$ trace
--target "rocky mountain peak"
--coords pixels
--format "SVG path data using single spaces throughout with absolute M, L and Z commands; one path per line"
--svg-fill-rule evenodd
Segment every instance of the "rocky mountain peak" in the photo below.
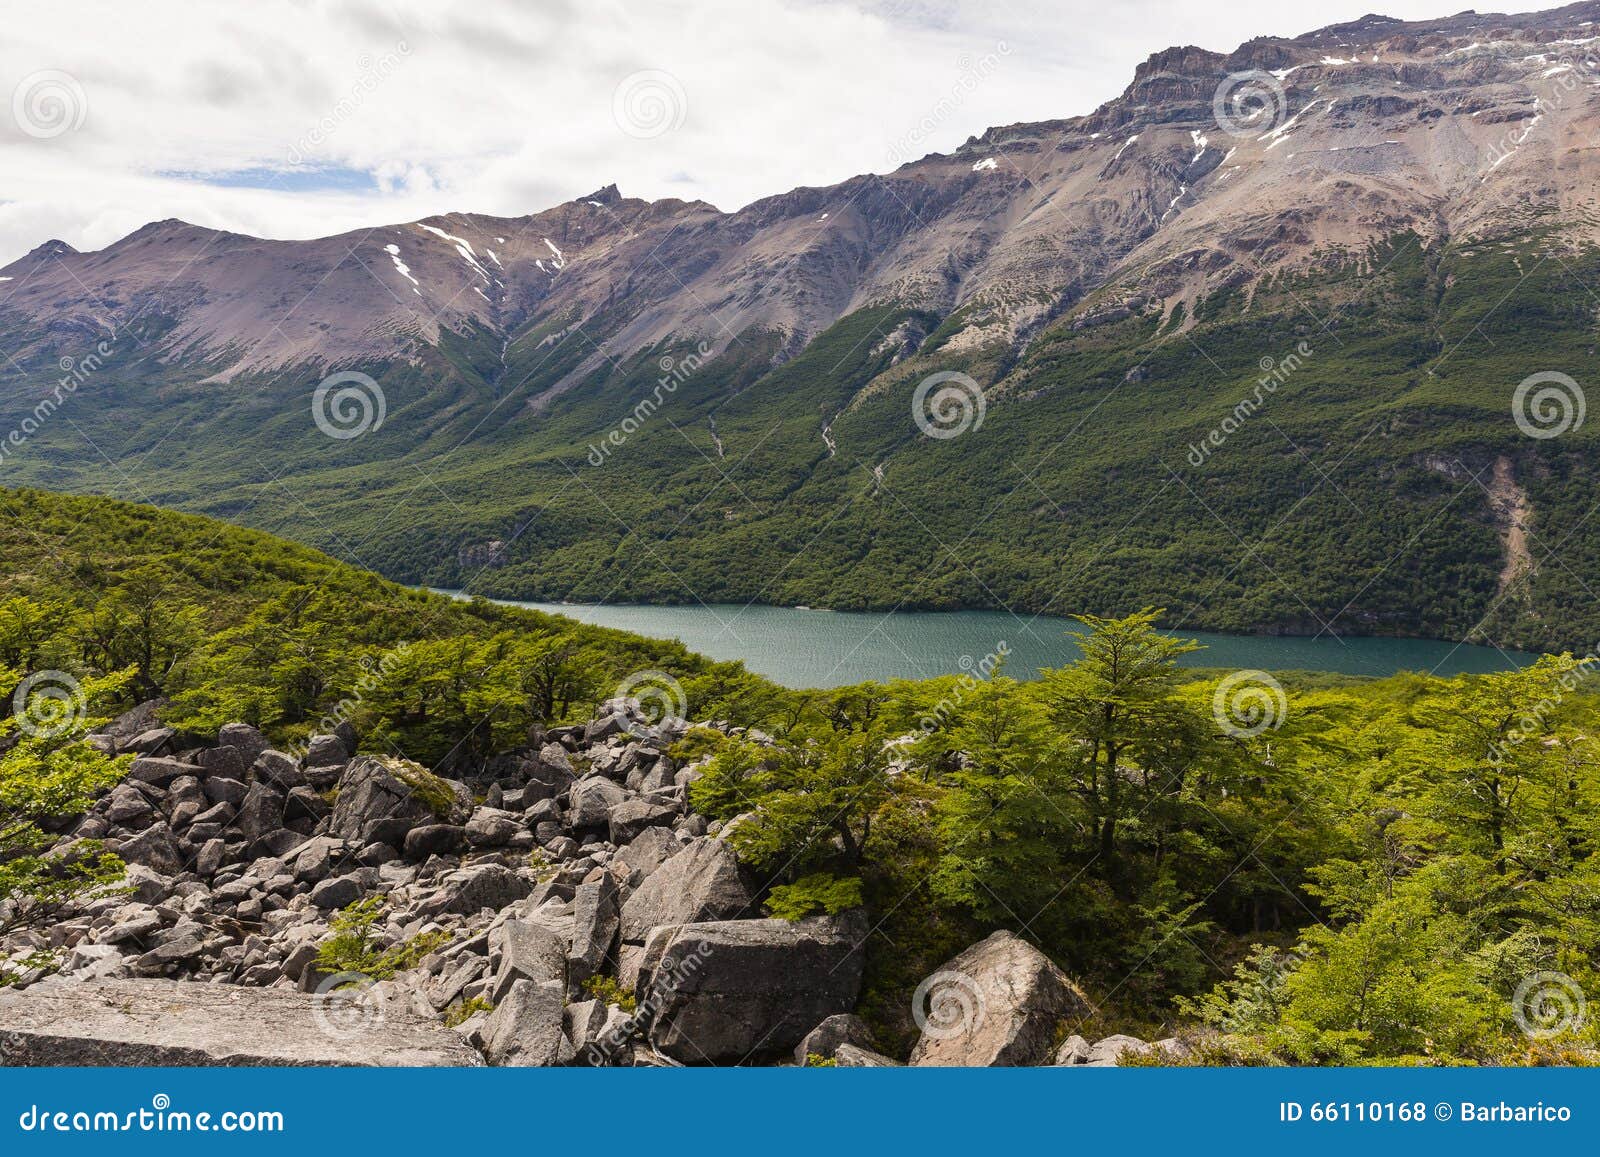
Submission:
M 554 388 L 556 392 L 657 342 L 709 338 L 720 348 L 746 329 L 779 334 L 791 351 L 856 308 L 892 300 L 946 315 L 961 308 L 971 342 L 1011 346 L 1103 290 L 1191 307 L 1209 293 L 1319 262 L 1340 262 L 1394 234 L 1473 236 L 1513 228 L 1534 212 L 1583 237 L 1590 217 L 1576 210 L 1592 180 L 1589 155 L 1574 145 L 1600 132 L 1592 97 L 1600 85 L 1600 2 L 1548 12 L 1403 22 L 1377 13 L 1290 39 L 1259 37 L 1226 54 L 1189 44 L 1161 50 L 1139 65 L 1127 90 L 1088 116 L 987 130 L 948 155 L 930 154 L 890 172 L 776 194 L 729 214 L 701 202 L 625 199 L 614 184 L 531 216 L 507 219 L 463 212 L 301 243 L 222 237 L 179 221 L 154 222 L 113 246 L 87 270 L 39 270 L 0 305 L 0 334 L 12 337 L 13 356 L 55 359 L 60 335 L 99 329 L 99 302 L 121 301 L 166 317 L 165 338 L 187 357 L 211 360 L 220 376 L 394 357 L 415 338 L 488 331 L 511 348 L 523 333 L 560 334 L 581 323 L 595 343 Z M 285 322 L 278 305 L 302 302 Z

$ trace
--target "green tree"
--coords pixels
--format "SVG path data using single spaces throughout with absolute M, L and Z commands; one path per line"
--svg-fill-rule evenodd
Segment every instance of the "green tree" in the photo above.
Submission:
M 1198 757 L 1206 751 L 1211 726 L 1179 692 L 1178 658 L 1199 648 L 1197 644 L 1161 635 L 1153 627 L 1161 611 L 1146 609 L 1122 619 L 1083 618 L 1088 631 L 1074 634 L 1084 654 L 1068 668 L 1045 673 L 1043 692 L 1075 779 L 1074 787 L 1086 811 L 1103 873 L 1125 897 L 1131 882 L 1119 845 L 1119 830 L 1135 822 L 1153 796 L 1178 790 Z
M 112 885 L 122 874 L 122 862 L 92 841 L 79 842 L 66 855 L 53 854 L 50 849 L 56 838 L 44 825 L 82 813 L 102 791 L 123 777 L 132 757 L 110 757 L 84 740 L 89 731 L 106 720 L 91 714 L 92 705 L 116 698 L 135 676 L 130 669 L 108 676 L 87 676 L 80 681 L 60 672 L 36 672 L 31 684 L 14 668 L 0 666 L 0 700 L 15 710 L 0 719 L 0 933 L 48 924 L 70 903 Z

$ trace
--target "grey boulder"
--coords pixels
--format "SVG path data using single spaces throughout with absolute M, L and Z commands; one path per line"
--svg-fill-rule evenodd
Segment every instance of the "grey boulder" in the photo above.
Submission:
M 643 944 L 652 927 L 729 920 L 748 914 L 755 900 L 741 875 L 734 852 L 725 842 L 709 838 L 695 841 L 667 859 L 638 886 L 622 907 L 620 936 L 624 942 Z
M 646 949 L 638 983 L 640 1006 L 650 1011 L 649 1041 L 664 1055 L 685 1064 L 729 1064 L 791 1052 L 813 1026 L 828 1017 L 853 1010 L 860 991 L 867 923 L 860 911 L 836 917 L 814 917 L 794 922 L 776 919 L 739 920 L 691 924 L 657 929 Z
M 329 833 L 360 846 L 379 841 L 399 848 L 404 842 L 406 833 L 416 826 L 435 822 L 439 817 L 419 792 L 376 759 L 368 757 L 352 761 L 338 781 L 338 797 L 330 819 Z
M 1055 1052 L 1053 1065 L 1060 1066 L 1084 1065 L 1089 1061 L 1091 1054 L 1091 1045 L 1082 1035 L 1072 1034 L 1065 1039 Z
M 1151 1053 L 1156 1047 L 1139 1038 L 1123 1034 L 1115 1034 L 1095 1042 L 1089 1049 L 1086 1060 L 1081 1063 L 1088 1067 L 1119 1067 L 1125 1056 L 1142 1056 Z
M 505 999 L 517 981 L 524 980 L 535 983 L 560 982 L 565 986 L 566 946 L 560 937 L 544 926 L 527 920 L 508 920 L 501 930 L 502 940 L 500 963 L 495 977 L 491 1000 L 496 1003 Z
M 920 984 L 914 998 L 923 1033 L 911 1052 L 911 1065 L 952 1066 L 1023 1066 L 1047 1064 L 1051 1060 L 1058 1028 L 1065 1019 L 1090 1015 L 1094 1008 L 1078 987 L 1038 949 L 1003 929 L 963 951 Z
M 361 890 L 358 882 L 348 876 L 338 876 L 324 879 L 312 888 L 310 895 L 310 903 L 315 907 L 321 909 L 343 909 L 360 898 Z
M 833 1057 L 836 1067 L 846 1068 L 861 1067 L 903 1067 L 903 1063 L 856 1044 L 845 1043 L 839 1046 Z
M 870 1049 L 873 1043 L 871 1032 L 865 1022 L 852 1013 L 840 1013 L 826 1018 L 806 1035 L 796 1047 L 794 1053 L 796 1063 L 803 1066 L 813 1057 L 832 1060 L 840 1046 L 848 1044 Z
M 620 845 L 630 842 L 646 829 L 671 824 L 678 814 L 678 807 L 646 799 L 633 799 L 622 803 L 611 809 L 608 818 L 609 837 L 612 843 Z
M 578 782 L 571 790 L 567 821 L 567 826 L 575 830 L 607 829 L 611 811 L 625 803 L 629 797 L 624 789 L 603 776 L 594 775 Z
M 567 959 L 568 994 L 574 998 L 580 993 L 585 982 L 599 973 L 612 951 L 620 924 L 620 893 L 615 877 L 607 870 L 598 879 L 578 885 L 574 898 L 574 928 L 572 944 Z
M 177 875 L 185 866 L 184 858 L 168 826 L 164 823 L 156 823 L 131 838 L 114 842 L 110 847 L 127 863 L 142 865 L 157 873 L 168 876 Z
M 253 763 L 257 756 L 269 747 L 269 742 L 263 733 L 255 727 L 246 723 L 225 723 L 218 732 L 218 745 L 237 749 L 246 765 Z
M 539 983 L 520 978 L 514 982 L 506 996 L 493 1010 L 484 1026 L 485 1054 L 492 1065 L 532 1067 L 563 1065 L 573 1060 L 574 1050 L 565 1034 L 563 1024 L 563 986 L 558 980 Z
M 420 908 L 421 915 L 431 916 L 449 913 L 461 915 L 471 915 L 485 908 L 497 911 L 527 896 L 532 890 L 532 884 L 508 868 L 494 863 L 455 871 L 444 877 L 436 890 Z

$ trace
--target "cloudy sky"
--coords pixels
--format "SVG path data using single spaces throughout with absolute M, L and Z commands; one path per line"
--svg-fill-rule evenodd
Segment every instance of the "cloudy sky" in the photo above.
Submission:
M 727 210 L 800 184 L 824 184 L 955 146 L 987 126 L 1085 113 L 1122 90 L 1139 60 L 1168 45 L 1190 43 L 1226 52 L 1256 34 L 1293 35 L 1372 11 L 1378 0 L 1321 0 L 1315 6 L 1253 0 L 481 0 L 469 4 L 404 0 L 261 0 L 230 6 L 160 0 L 7 0 L 0 52 L 0 151 L 0 265 L 57 236 L 82 249 L 100 248 L 150 220 L 170 217 L 271 237 L 305 237 L 459 209 L 518 216 L 615 182 L 627 196 L 701 198 Z M 1402 19 L 1440 16 L 1460 0 L 1385 0 L 1379 10 Z

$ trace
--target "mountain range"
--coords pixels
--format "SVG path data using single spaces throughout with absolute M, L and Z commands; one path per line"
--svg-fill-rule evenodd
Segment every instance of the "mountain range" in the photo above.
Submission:
M 1291 39 L 1258 38 L 1227 54 L 1180 46 L 1150 56 L 1123 93 L 1086 116 L 993 128 L 957 149 L 823 188 L 799 188 L 728 213 L 702 202 L 626 199 L 613 187 L 524 218 L 455 214 L 307 241 L 271 241 L 162 220 L 92 254 L 52 240 L 0 272 L 0 483 L 116 494 L 285 533 L 397 579 L 509 597 L 922 609 L 981 606 L 1059 614 L 1163 606 L 1169 627 L 1302 633 L 1428 635 L 1530 647 L 1587 649 L 1600 634 L 1594 440 L 1582 412 L 1595 357 L 1600 224 L 1600 2 L 1550 12 L 1405 22 L 1375 15 Z

